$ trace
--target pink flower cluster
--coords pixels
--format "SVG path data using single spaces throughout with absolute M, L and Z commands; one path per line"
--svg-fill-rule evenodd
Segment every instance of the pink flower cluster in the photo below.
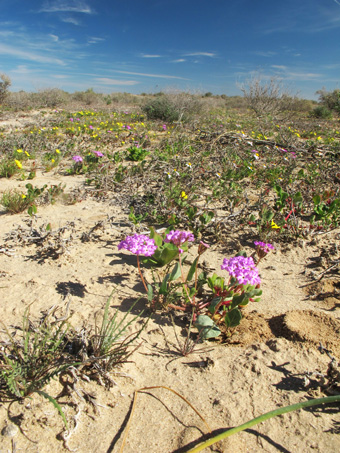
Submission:
M 268 243 L 261 242 L 259 241 L 255 241 L 254 244 L 256 246 L 256 250 L 261 251 L 262 251 L 267 254 L 270 250 L 274 250 L 274 246 L 272 244 Z
M 236 278 L 239 283 L 244 285 L 248 284 L 255 285 L 259 285 L 261 282 L 260 278 L 258 274 L 258 270 L 254 262 L 252 257 L 236 256 L 229 259 L 225 258 L 221 267 L 222 270 L 226 270 L 231 276 Z
M 76 155 L 71 158 L 77 163 L 79 163 L 83 162 L 83 158 L 79 155 Z
M 172 243 L 178 247 L 184 243 L 188 241 L 194 241 L 194 237 L 193 233 L 184 231 L 176 230 L 172 230 L 167 234 L 165 239 L 164 242 L 168 243 Z
M 152 256 L 158 247 L 155 243 L 154 239 L 149 238 L 148 236 L 135 234 L 134 236 L 127 236 L 125 240 L 121 241 L 118 246 L 118 250 L 125 249 L 137 255 Z

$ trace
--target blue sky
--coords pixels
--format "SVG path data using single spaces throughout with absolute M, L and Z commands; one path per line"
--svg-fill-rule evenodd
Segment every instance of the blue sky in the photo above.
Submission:
M 265 79 L 276 75 L 293 92 L 304 98 L 315 99 L 315 92 L 323 87 L 329 90 L 339 88 L 340 74 L 340 0 L 104 0 L 0 0 L 0 72 L 8 74 L 12 80 L 11 90 L 37 91 L 41 89 L 56 87 L 71 92 L 92 88 L 98 92 L 113 92 L 148 93 L 171 89 L 188 90 L 194 92 L 234 95 L 241 94 L 239 86 L 256 73 Z

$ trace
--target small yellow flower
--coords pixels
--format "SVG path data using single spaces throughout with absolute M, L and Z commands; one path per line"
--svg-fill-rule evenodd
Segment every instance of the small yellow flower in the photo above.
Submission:
M 22 199 L 25 199 L 26 197 L 25 193 L 24 195 L 23 193 L 21 196 Z
M 57 149 L 54 151 L 58 154 L 60 154 L 60 150 L 58 149 Z
M 121 144 L 124 145 L 125 143 L 125 141 L 122 141 Z
M 280 229 L 280 228 L 272 219 L 271 224 L 271 228 L 274 229 Z
M 17 149 L 17 153 L 23 153 L 23 150 L 21 149 Z
M 187 199 L 188 197 L 184 191 L 182 191 L 181 194 L 181 198 L 183 199 Z
M 30 154 L 26 151 L 25 150 L 25 155 L 28 157 L 30 157 Z
M 15 160 L 15 162 L 18 168 L 21 169 L 22 168 L 22 164 L 19 160 Z
M 53 159 L 52 158 L 51 163 L 55 163 L 55 159 Z

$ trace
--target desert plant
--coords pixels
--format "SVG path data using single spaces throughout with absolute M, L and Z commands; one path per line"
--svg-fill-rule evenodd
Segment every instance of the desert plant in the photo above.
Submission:
M 327 92 L 323 87 L 323 89 L 316 92 L 316 93 L 319 97 L 319 101 L 321 105 L 325 107 L 329 110 L 334 111 L 340 114 L 340 89 L 336 89 L 331 92 Z
M 15 174 L 20 172 L 20 167 L 21 163 L 17 164 L 15 160 L 14 160 L 5 159 L 0 162 L 0 177 L 10 178 L 11 177 Z
M 9 77 L 5 74 L 0 74 L 0 104 L 2 104 L 5 100 L 8 94 L 8 90 L 11 85 L 11 81 Z
M 47 186 L 47 184 L 40 188 L 32 186 L 33 185 L 29 183 L 25 186 L 27 190 L 26 194 L 20 192 L 16 190 L 12 191 L 8 191 L 4 192 L 0 201 L 0 204 L 2 204 L 6 210 L 8 212 L 12 214 L 22 212 L 28 208 L 28 213 L 31 215 L 37 212 L 35 201 L 43 192 Z
M 311 116 L 316 118 L 325 119 L 331 119 L 332 117 L 332 111 L 324 105 L 320 105 L 320 106 L 315 107 L 311 113 Z
M 57 409 L 62 417 L 67 428 L 66 418 L 61 408 L 54 398 L 49 395 L 42 390 L 50 381 L 64 370 L 75 364 L 75 360 L 66 354 L 64 350 L 66 344 L 65 339 L 69 327 L 66 321 L 61 321 L 53 323 L 49 321 L 47 316 L 41 323 L 35 324 L 29 319 L 29 308 L 27 308 L 23 317 L 22 336 L 18 339 L 13 333 L 12 335 L 4 324 L 3 326 L 7 335 L 7 341 L 2 342 L 3 347 L 0 356 L 0 389 L 2 393 L 15 399 L 23 399 L 29 396 L 33 393 L 37 393 L 48 399 Z
M 258 117 L 262 117 L 268 115 L 276 119 L 289 111 L 290 111 L 296 100 L 296 96 L 291 94 L 287 88 L 283 86 L 282 82 L 278 78 L 272 77 L 269 81 L 264 79 L 259 76 L 255 76 L 244 84 L 240 86 L 240 88 L 247 102 L 248 106 Z
M 108 387 L 113 382 L 108 374 L 113 369 L 126 362 L 131 355 L 142 343 L 135 345 L 137 340 L 148 323 L 149 317 L 136 332 L 128 334 L 129 329 L 143 313 L 143 311 L 129 320 L 126 320 L 139 300 L 136 300 L 131 306 L 123 318 L 119 320 L 119 312 L 117 309 L 114 314 L 110 316 L 109 309 L 112 298 L 115 291 L 113 291 L 105 304 L 101 322 L 97 324 L 97 318 L 95 322 L 94 332 L 85 328 L 80 336 L 70 335 L 69 343 L 73 344 L 73 348 L 77 351 L 75 355 L 81 362 L 81 368 L 85 369 L 87 374 L 103 383 L 103 378 Z
M 158 120 L 170 122 L 183 121 L 189 120 L 192 115 L 200 112 L 200 104 L 199 100 L 189 93 L 181 92 L 170 92 L 168 93 L 161 93 L 145 103 L 142 108 L 143 112 L 145 112 L 148 118 Z

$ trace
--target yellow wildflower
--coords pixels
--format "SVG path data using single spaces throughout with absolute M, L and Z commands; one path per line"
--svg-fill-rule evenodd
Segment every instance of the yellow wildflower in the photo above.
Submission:
M 19 160 L 15 160 L 15 162 L 17 166 L 17 167 L 21 169 L 22 168 L 22 164 Z
M 181 194 L 181 198 L 185 199 L 189 198 L 188 197 L 184 191 L 182 191 Z
M 60 150 L 58 149 L 57 149 L 54 151 L 58 154 L 60 154 Z
M 30 154 L 26 151 L 25 150 L 25 155 L 28 157 L 30 157 Z
M 24 195 L 23 193 L 21 196 L 22 199 L 25 199 L 26 197 L 25 193 Z
M 280 229 L 280 228 L 272 219 L 271 224 L 271 228 L 274 229 Z
M 21 149 L 17 149 L 17 153 L 23 153 L 23 150 Z

